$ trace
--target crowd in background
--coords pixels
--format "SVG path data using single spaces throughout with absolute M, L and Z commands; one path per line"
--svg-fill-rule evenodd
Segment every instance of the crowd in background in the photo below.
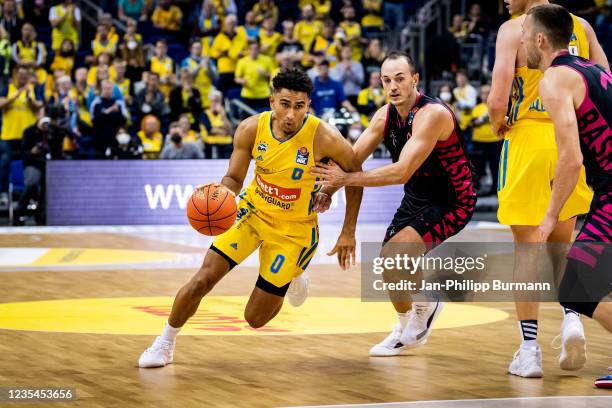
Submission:
M 366 127 L 372 114 L 387 101 L 380 82 L 380 68 L 390 36 L 396 35 L 426 0 L 306 0 L 292 1 L 254 0 L 103 0 L 95 3 L 104 11 L 91 23 L 75 0 L 0 0 L 0 103 L 1 119 L 0 150 L 0 208 L 6 199 L 10 162 L 16 159 L 23 160 L 26 189 L 19 206 L 22 210 L 39 189 L 47 159 L 176 159 L 227 158 L 231 154 L 233 133 L 240 117 L 269 109 L 270 81 L 280 69 L 296 66 L 305 70 L 314 82 L 311 112 L 326 119 L 342 113 L 350 119 L 342 133 L 354 141 Z M 499 142 L 490 132 L 484 101 L 489 87 L 475 89 L 456 62 L 447 68 L 457 80 L 442 86 L 436 92 L 457 114 L 482 176 L 487 163 L 495 181 Z M 459 40 L 472 34 L 489 35 L 499 22 L 474 3 L 466 15 L 456 14 L 447 32 Z M 594 24 L 609 24 L 609 0 L 584 1 L 576 2 Z M 229 104 L 229 100 L 240 100 L 242 108 Z M 493 193 L 490 187 L 483 194 Z

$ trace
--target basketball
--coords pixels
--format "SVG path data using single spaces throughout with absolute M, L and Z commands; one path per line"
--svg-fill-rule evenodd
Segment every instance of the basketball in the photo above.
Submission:
M 195 190 L 188 201 L 186 211 L 189 222 L 195 230 L 205 235 L 212 236 L 218 235 L 228 230 L 233 224 L 236 217 L 237 209 L 233 194 L 224 186 L 210 184 Z

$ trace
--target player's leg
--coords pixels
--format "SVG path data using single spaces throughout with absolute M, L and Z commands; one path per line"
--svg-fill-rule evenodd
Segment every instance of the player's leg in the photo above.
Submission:
M 246 320 L 251 327 L 256 328 L 262 327 L 275 317 L 281 310 L 284 298 L 284 295 L 267 292 L 256 286 L 253 290 L 246 306 L 244 314 Z
M 433 325 L 443 308 L 443 303 L 437 300 L 433 301 L 425 298 L 423 294 L 416 295 L 424 297 L 413 303 L 411 295 L 407 292 L 399 292 L 395 291 L 388 294 L 397 314 L 398 321 L 388 336 L 381 342 L 372 347 L 369 352 L 370 357 L 385 357 L 399 355 L 402 351 L 417 347 L 425 344 L 430 333 Z M 413 226 L 406 226 L 393 235 L 386 243 L 379 255 L 383 258 L 394 258 L 398 255 L 407 255 L 411 257 L 417 257 L 423 255 L 427 247 L 421 235 Z M 409 271 L 391 269 L 383 271 L 383 278 L 385 282 L 397 282 L 405 278 Z M 419 271 L 410 277 L 410 281 L 419 281 Z
M 177 292 L 171 313 L 161 335 L 155 339 L 153 345 L 142 354 L 139 360 L 139 367 L 146 368 L 164 366 L 172 362 L 176 336 L 189 318 L 195 314 L 202 299 L 230 270 L 249 256 L 261 243 L 258 234 L 258 219 L 247 212 L 241 212 L 240 220 L 227 231 L 216 238 L 207 253 L 201 267 L 188 282 Z

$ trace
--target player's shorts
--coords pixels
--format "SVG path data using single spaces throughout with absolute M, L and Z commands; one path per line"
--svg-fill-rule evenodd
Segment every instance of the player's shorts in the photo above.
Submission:
M 414 228 L 424 241 L 428 249 L 430 249 L 440 244 L 447 239 L 461 231 L 469 222 L 472 217 L 474 209 L 474 205 L 458 206 L 444 206 L 432 203 L 428 206 L 421 208 L 417 208 L 411 203 L 411 199 L 408 195 L 404 195 L 402 202 L 396 212 L 388 228 L 383 242 L 385 243 L 392 239 L 396 234 L 406 227 L 410 227 Z
M 500 168 L 497 182 L 499 204 L 498 219 L 501 224 L 508 225 L 539 225 L 545 215 L 551 198 L 552 186 L 557 158 L 557 151 L 553 125 L 547 122 L 541 122 L 530 120 L 516 123 L 509 131 L 504 141 L 500 158 Z M 586 183 L 586 176 L 584 167 L 582 167 L 579 180 L 575 189 L 561 211 L 559 220 L 564 221 L 588 212 L 593 195 Z
M 227 231 L 216 238 L 210 248 L 226 259 L 230 265 L 230 269 L 238 265 L 259 247 L 259 276 L 256 286 L 268 293 L 284 297 L 292 279 L 300 275 L 307 267 L 314 256 L 318 244 L 319 236 L 317 221 L 296 222 L 270 217 L 258 210 L 250 203 L 243 199 L 238 203 L 238 214 L 236 223 Z

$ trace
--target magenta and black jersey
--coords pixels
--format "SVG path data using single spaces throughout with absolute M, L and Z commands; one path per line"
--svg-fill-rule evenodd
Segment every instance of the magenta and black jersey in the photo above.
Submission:
M 476 200 L 473 170 L 460 137 L 457 132 L 458 127 L 453 114 L 455 128 L 448 140 L 437 143 L 433 151 L 421 166 L 404 186 L 404 197 L 387 231 L 385 242 L 389 241 L 397 232 L 410 225 L 419 233 L 426 243 L 437 245 L 460 231 L 470 220 L 474 211 Z M 413 121 L 418 119 L 418 111 L 428 104 L 442 104 L 439 100 L 419 93 L 415 105 L 406 118 L 401 118 L 397 110 L 392 104 L 388 104 L 387 116 L 384 134 L 384 144 L 391 154 L 393 162 L 397 162 L 402 150 L 412 134 Z
M 586 90 L 584 101 L 576 111 L 581 149 L 588 182 L 593 189 L 595 193 L 590 212 L 578 237 L 577 241 L 589 241 L 612 242 L 612 92 L 612 74 L 600 66 L 594 64 L 588 60 L 568 54 L 562 54 L 552 62 L 552 66 L 565 66 L 571 68 L 583 78 Z

